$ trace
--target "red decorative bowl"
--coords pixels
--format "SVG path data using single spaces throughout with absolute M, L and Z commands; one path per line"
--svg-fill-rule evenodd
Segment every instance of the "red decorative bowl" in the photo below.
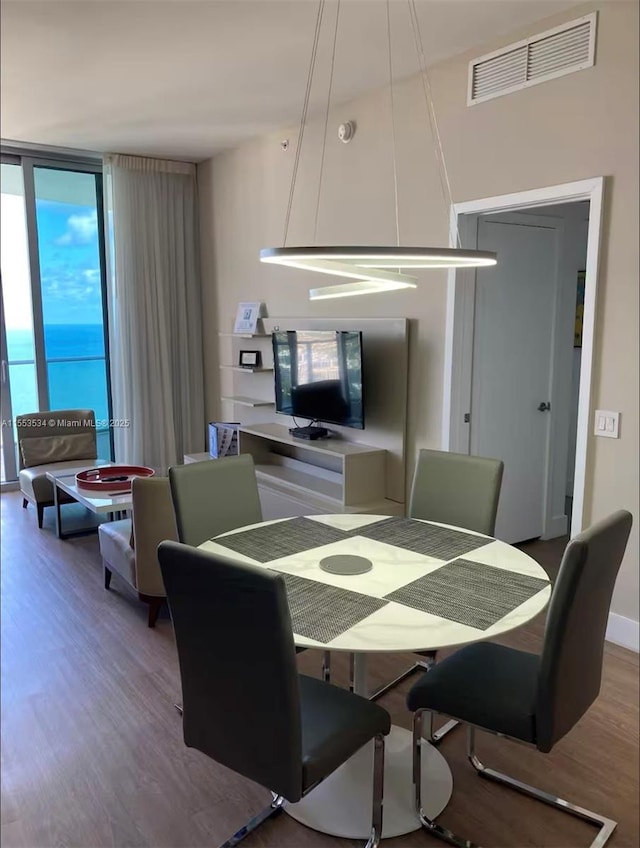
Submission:
M 154 470 L 148 467 L 131 465 L 111 465 L 84 470 L 76 474 L 76 483 L 78 487 L 84 490 L 107 494 L 125 494 L 131 491 L 132 480 L 137 477 L 150 477 L 154 475 Z

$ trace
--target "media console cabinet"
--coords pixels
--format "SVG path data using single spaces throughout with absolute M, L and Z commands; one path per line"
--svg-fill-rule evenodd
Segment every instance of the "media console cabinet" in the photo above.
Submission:
M 286 427 L 275 422 L 239 427 L 239 453 L 252 455 L 255 463 L 264 518 L 271 519 L 313 514 L 359 513 L 403 515 L 404 504 L 385 498 L 387 455 L 386 450 L 337 438 L 309 441 L 292 437 Z

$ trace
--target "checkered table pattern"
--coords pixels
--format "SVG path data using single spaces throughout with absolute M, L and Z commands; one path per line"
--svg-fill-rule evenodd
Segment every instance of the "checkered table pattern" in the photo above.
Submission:
M 281 572 L 285 578 L 296 645 L 359 652 L 428 650 L 485 639 L 524 624 L 544 608 L 550 596 L 550 581 L 542 568 L 528 556 L 512 546 L 473 532 L 415 519 L 365 515 L 309 516 L 264 523 L 225 534 L 201 545 L 202 549 Z M 370 558 L 374 567 L 363 575 L 336 575 L 323 571 L 318 564 L 325 556 L 348 554 Z

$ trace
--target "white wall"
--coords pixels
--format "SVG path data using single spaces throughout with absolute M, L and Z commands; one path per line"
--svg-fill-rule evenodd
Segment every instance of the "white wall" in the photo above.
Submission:
M 621 438 L 616 440 L 589 438 L 585 512 L 589 523 L 622 506 L 633 511 L 636 523 L 615 592 L 613 611 L 638 622 L 638 300 L 638 4 L 614 1 L 601 5 L 590 3 L 517 32 L 433 68 L 432 84 L 443 142 L 450 169 L 454 201 L 459 202 L 605 175 L 607 179 L 594 360 L 594 406 L 622 411 Z M 417 290 L 371 297 L 309 303 L 306 290 L 318 282 L 317 275 L 259 265 L 259 248 L 280 245 L 295 146 L 295 132 L 286 129 L 223 154 L 199 167 L 202 222 L 207 411 L 211 418 L 219 416 L 219 329 L 230 330 L 239 300 L 264 300 L 271 316 L 313 316 L 408 317 L 412 319 L 407 437 L 409 458 L 421 447 L 439 447 L 441 438 L 446 292 L 445 273 L 423 273 Z M 353 142 L 343 146 L 332 131 L 328 139 L 317 243 L 393 243 L 395 232 L 388 93 L 381 90 L 331 112 L 330 128 L 349 118 L 358 124 Z M 466 105 L 468 59 L 596 9 L 600 9 L 596 67 L 472 107 Z M 401 236 L 405 244 L 446 244 L 448 223 L 418 79 L 401 83 L 396 92 Z M 307 244 L 313 236 L 321 131 L 316 122 L 307 131 L 293 211 L 290 244 Z M 293 144 L 285 153 L 279 143 L 287 136 Z

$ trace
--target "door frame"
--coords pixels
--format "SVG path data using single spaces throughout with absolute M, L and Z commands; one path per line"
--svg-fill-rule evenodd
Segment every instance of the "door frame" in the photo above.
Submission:
M 590 204 L 587 251 L 581 360 L 571 536 L 577 535 L 584 527 L 586 471 L 588 458 L 588 437 L 590 429 L 598 272 L 603 219 L 605 176 L 453 204 L 451 210 L 450 245 L 455 248 L 458 231 L 461 245 L 467 246 L 472 233 L 473 216 L 481 213 L 514 212 L 524 209 L 587 200 Z M 475 269 L 450 269 L 448 276 L 445 347 L 442 433 L 442 450 L 468 452 L 469 424 L 464 422 L 464 415 L 470 408 L 472 371 Z

